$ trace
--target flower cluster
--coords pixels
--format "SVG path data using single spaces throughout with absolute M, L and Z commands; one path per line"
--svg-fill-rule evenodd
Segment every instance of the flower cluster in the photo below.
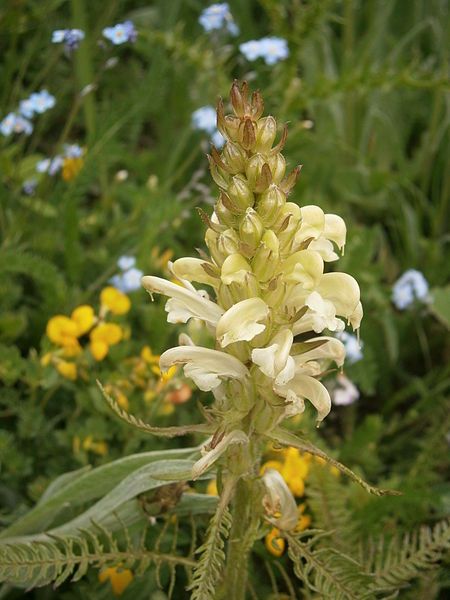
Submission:
M 28 99 L 23 100 L 19 103 L 19 107 L 18 111 L 9 113 L 0 123 L 0 133 L 5 136 L 9 136 L 14 133 L 23 133 L 29 136 L 33 130 L 33 126 L 31 120 L 36 114 L 42 114 L 54 106 L 56 101 L 54 96 L 44 89 L 39 92 L 32 93 Z
M 71 144 L 65 146 L 64 150 L 62 155 L 57 155 L 52 158 L 46 158 L 37 162 L 36 167 L 36 171 L 41 174 L 45 173 L 51 176 L 55 175 L 61 171 L 62 177 L 65 181 L 70 181 L 76 177 L 84 165 L 84 149 L 77 144 Z
M 212 142 L 217 148 L 222 148 L 225 142 L 224 138 L 217 128 L 216 121 L 216 110 L 211 106 L 205 106 L 196 110 L 192 115 L 192 124 L 195 130 L 203 131 L 209 134 Z
M 226 29 L 230 34 L 234 36 L 239 34 L 239 29 L 234 21 L 233 17 L 231 14 L 228 3 L 216 3 L 218 4 L 213 4 L 203 10 L 199 18 L 199 23 L 201 24 L 205 31 L 210 32 L 216 30 L 221 30 Z
M 100 294 L 100 310 L 98 316 L 91 305 L 83 305 L 76 307 L 69 317 L 62 315 L 56 315 L 49 320 L 46 330 L 47 337 L 58 348 L 45 354 L 41 361 L 44 366 L 53 364 L 62 376 L 73 381 L 78 377 L 77 358 L 81 356 L 84 349 L 81 342 L 82 338 L 88 338 L 88 346 L 91 357 L 96 361 L 102 361 L 108 354 L 111 346 L 118 344 L 124 337 L 124 330 L 119 324 L 105 320 L 108 315 L 119 316 L 126 314 L 130 308 L 130 300 L 125 294 L 112 287 L 105 287 Z
M 64 43 L 65 49 L 69 53 L 78 48 L 80 42 L 84 39 L 85 35 L 83 31 L 79 29 L 65 29 L 61 30 L 57 30 L 53 31 L 52 36 L 52 43 Z
M 415 299 L 425 303 L 429 301 L 429 285 L 423 274 L 419 271 L 412 269 L 408 269 L 395 283 L 392 290 L 392 300 L 397 309 L 404 310 L 414 303 Z
M 103 29 L 103 36 L 110 41 L 113 45 L 120 45 L 129 42 L 134 42 L 137 37 L 137 32 L 132 21 L 128 20 L 122 23 L 119 23 L 111 27 L 107 27 Z
M 135 267 L 136 259 L 132 256 L 123 256 L 118 259 L 117 265 L 121 271 L 120 274 L 114 275 L 109 282 L 116 288 L 125 293 L 133 292 L 141 287 L 140 283 L 143 273 L 142 271 Z
M 247 86 L 234 83 L 231 92 L 232 115 L 225 115 L 222 103 L 218 106 L 217 127 L 227 141 L 221 153 L 213 146 L 210 158 L 211 175 L 221 190 L 212 216 L 202 215 L 208 226 L 205 239 L 211 257 L 177 259 L 170 268 L 178 284 L 152 275 L 143 277 L 142 283 L 150 294 L 157 293 L 170 297 L 165 306 L 170 323 L 186 323 L 192 318 L 202 320 L 215 339 L 215 349 L 198 346 L 184 333 L 179 346 L 162 353 L 159 365 L 164 372 L 174 365 L 184 364 L 184 373 L 203 391 L 211 391 L 216 399 L 211 412 L 220 435 L 205 445 L 203 458 L 193 467 L 194 480 L 232 447 L 238 444 L 243 457 L 251 445 L 251 440 L 268 434 L 283 421 L 305 411 L 305 399 L 310 400 L 317 412 L 317 422 L 322 421 L 330 411 L 331 401 L 327 389 L 319 380 L 334 362 L 339 368 L 344 362 L 345 348 L 342 342 L 326 333 L 342 331 L 346 321 L 355 329 L 359 328 L 362 316 L 359 286 L 352 276 L 336 271 L 325 273 L 325 264 L 338 258 L 337 250 L 343 250 L 347 230 L 343 220 L 335 214 L 325 214 L 318 206 L 310 205 L 300 207 L 287 199 L 299 175 L 299 166 L 286 176 L 286 161 L 280 152 L 286 139 L 286 129 L 276 145 L 277 125 L 273 116 L 263 117 L 263 100 L 257 91 L 249 98 Z M 207 287 L 214 293 L 215 302 L 206 290 L 194 288 L 193 281 Z M 302 341 L 294 341 L 294 337 L 300 335 Z
M 262 57 L 267 65 L 273 65 L 282 60 L 286 59 L 289 55 L 289 49 L 286 40 L 276 37 L 267 37 L 257 40 L 253 40 L 243 43 L 238 47 L 248 61 L 254 61 Z

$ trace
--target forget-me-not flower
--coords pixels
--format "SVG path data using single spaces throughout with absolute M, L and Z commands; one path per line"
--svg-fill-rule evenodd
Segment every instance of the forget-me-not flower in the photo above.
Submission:
M 363 346 L 362 342 L 358 340 L 356 336 L 345 331 L 336 333 L 336 337 L 344 344 L 346 353 L 346 360 L 348 364 L 353 364 L 357 362 L 363 358 L 362 346 Z
M 217 148 L 221 148 L 224 144 L 225 140 L 221 133 L 217 129 L 217 121 L 216 110 L 211 106 L 205 106 L 196 110 L 192 115 L 192 124 L 195 129 L 205 132 L 209 134 L 213 143 Z
M 395 283 L 392 290 L 392 300 L 397 309 L 404 310 L 410 306 L 415 300 L 425 302 L 429 301 L 429 286 L 427 281 L 422 273 L 414 269 L 408 269 Z
M 64 157 L 67 158 L 78 158 L 83 156 L 84 152 L 83 148 L 77 144 L 66 144 L 64 148 Z
M 76 49 L 79 45 L 80 41 L 84 39 L 85 35 L 83 31 L 79 29 L 64 29 L 62 30 L 57 30 L 53 31 L 52 36 L 52 43 L 64 43 L 67 51 L 72 51 Z
M 238 47 L 247 60 L 252 61 L 256 60 L 258 58 L 263 58 L 267 65 L 273 65 L 282 60 L 286 59 L 289 55 L 289 50 L 286 40 L 276 37 L 266 37 L 259 40 L 253 40 L 243 43 Z
M 38 114 L 42 114 L 54 106 L 56 102 L 55 97 L 48 92 L 48 91 L 44 89 L 39 92 L 32 93 L 29 99 L 30 104 L 34 113 Z
M 136 262 L 136 261 L 135 257 L 127 255 L 123 255 L 118 259 L 117 264 L 119 268 L 123 271 L 130 269 L 135 266 Z
M 199 18 L 199 23 L 201 24 L 205 31 L 209 32 L 215 30 L 227 29 L 230 34 L 234 36 L 239 34 L 239 30 L 231 14 L 228 3 L 216 3 L 218 4 L 213 4 L 203 10 Z
M 103 29 L 103 36 L 113 43 L 115 45 L 119 45 L 128 42 L 134 42 L 137 36 L 137 32 L 132 21 L 127 20 L 127 21 Z
M 26 135 L 30 135 L 33 129 L 32 123 L 21 115 L 13 112 L 10 112 L 0 123 L 0 133 L 5 136 L 9 136 L 13 133 L 23 133 Z
M 46 173 L 51 176 L 56 175 L 63 165 L 64 160 L 62 156 L 58 155 L 52 158 L 47 158 L 39 161 L 36 165 L 36 171 L 40 173 Z

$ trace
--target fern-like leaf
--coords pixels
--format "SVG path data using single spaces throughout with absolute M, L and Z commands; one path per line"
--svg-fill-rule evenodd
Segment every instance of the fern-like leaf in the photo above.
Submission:
M 299 579 L 312 591 L 318 594 L 319 598 L 329 598 L 335 600 L 368 600 L 375 597 L 373 592 L 369 591 L 370 575 L 366 574 L 359 563 L 347 555 L 327 545 L 322 543 L 323 538 L 329 536 L 329 532 L 325 533 L 317 530 L 309 530 L 296 536 L 285 534 L 288 544 L 288 554 L 293 564 L 294 572 Z
M 413 579 L 420 576 L 425 571 L 433 567 L 442 557 L 444 553 L 450 549 L 450 521 L 440 521 L 432 528 L 424 526 L 411 534 L 407 534 L 402 538 L 395 537 L 386 545 L 382 539 L 376 545 L 372 544 L 364 549 L 364 556 L 372 556 L 368 570 L 373 572 L 375 579 L 371 589 L 376 591 L 380 589 L 391 590 L 398 590 L 406 585 Z
M 141 545 L 133 546 L 128 532 L 124 537 L 125 543 L 122 549 L 117 538 L 102 528 L 98 528 L 99 533 L 95 533 L 91 530 L 82 530 L 78 536 L 53 536 L 45 541 L 21 542 L 10 542 L 0 545 L 0 581 L 28 588 L 43 586 L 53 582 L 56 587 L 69 579 L 76 581 L 84 575 L 90 566 L 101 568 L 110 565 L 124 564 L 140 573 L 151 563 L 158 564 L 163 563 L 173 567 L 180 564 L 192 568 L 196 562 L 186 557 L 152 551 Z
M 206 534 L 205 542 L 195 552 L 201 555 L 193 574 L 193 578 L 191 583 L 187 589 L 192 591 L 191 600 L 210 600 L 214 597 L 216 588 L 222 574 L 225 561 L 225 552 L 224 550 L 225 540 L 228 536 L 231 528 L 232 522 L 231 514 L 228 508 L 228 504 L 231 491 L 231 486 L 224 488 L 221 498 L 216 511 L 209 524 Z
M 192 433 L 200 433 L 211 434 L 213 430 L 208 424 L 195 424 L 183 426 L 157 427 L 150 425 L 138 418 L 128 413 L 118 405 L 118 404 L 105 390 L 101 383 L 97 379 L 97 383 L 104 398 L 111 409 L 121 420 L 143 432 L 159 436 L 172 437 L 186 435 Z

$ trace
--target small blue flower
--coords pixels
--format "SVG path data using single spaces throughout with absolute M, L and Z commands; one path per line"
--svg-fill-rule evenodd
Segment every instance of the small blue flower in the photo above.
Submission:
M 129 20 L 122 23 L 117 24 L 112 27 L 108 27 L 103 29 L 103 33 L 104 37 L 111 41 L 115 45 L 119 45 L 128 42 L 134 42 L 137 36 L 137 32 L 132 21 Z
M 69 158 L 78 158 L 83 156 L 84 152 L 83 148 L 77 144 L 66 144 L 64 147 L 64 157 Z
M 363 344 L 356 336 L 345 331 L 336 333 L 336 337 L 344 344 L 346 353 L 346 360 L 348 364 L 353 364 L 357 362 L 363 358 L 363 351 L 362 353 Z
M 26 135 L 30 135 L 33 129 L 32 123 L 28 120 L 20 115 L 13 112 L 10 112 L 0 123 L 0 133 L 5 136 L 9 136 L 13 133 L 23 133 Z
M 130 269 L 135 266 L 136 262 L 136 261 L 135 257 L 126 255 L 123 255 L 118 259 L 117 264 L 119 268 L 123 271 Z
M 253 40 L 243 43 L 238 47 L 247 60 L 253 61 L 259 58 L 263 58 L 267 65 L 273 65 L 282 60 L 286 59 L 289 55 L 289 51 L 287 43 L 285 39 L 274 37 L 266 37 L 259 40 Z
M 203 131 L 209 134 L 212 142 L 217 148 L 221 148 L 225 144 L 225 139 L 217 129 L 217 121 L 216 110 L 211 106 L 205 106 L 194 111 L 191 118 L 193 127 L 198 130 Z
M 29 99 L 28 98 L 29 106 L 35 114 L 42 114 L 54 106 L 56 102 L 55 97 L 48 92 L 48 91 L 44 89 L 39 92 L 32 93 Z
M 40 173 L 46 173 L 51 176 L 53 176 L 62 168 L 63 164 L 63 157 L 58 155 L 51 159 L 47 158 L 40 161 L 36 164 L 36 171 Z
M 110 280 L 110 283 L 115 287 L 124 293 L 129 293 L 137 290 L 141 288 L 141 279 L 143 275 L 142 271 L 134 267 L 127 270 L 121 274 L 113 276 Z
M 405 272 L 395 283 L 392 290 L 392 300 L 397 309 L 404 310 L 410 306 L 415 300 L 425 302 L 429 302 L 429 285 L 423 274 L 419 271 L 411 269 Z
M 84 39 L 85 35 L 83 31 L 79 29 L 65 29 L 63 30 L 57 30 L 53 31 L 52 36 L 52 43 L 64 43 L 67 51 L 72 51 L 76 49 L 79 45 L 80 41 Z
M 32 98 L 28 98 L 28 99 L 20 101 L 19 106 L 19 111 L 22 116 L 29 119 L 33 117 L 34 115 L 34 102 L 30 99 Z
M 201 24 L 205 31 L 209 32 L 215 30 L 226 28 L 231 35 L 235 36 L 239 34 L 239 30 L 231 14 L 228 3 L 218 3 L 210 6 L 203 10 L 199 18 L 199 23 Z
M 36 189 L 38 181 L 34 178 L 32 178 L 25 181 L 24 182 L 22 186 L 22 189 L 25 194 L 30 196 L 33 195 Z

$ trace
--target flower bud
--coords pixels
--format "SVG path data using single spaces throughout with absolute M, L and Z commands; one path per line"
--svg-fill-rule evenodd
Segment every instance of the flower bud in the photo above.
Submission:
M 226 115 L 224 118 L 224 125 L 227 135 L 230 139 L 230 140 L 234 142 L 238 141 L 239 135 L 239 127 L 241 122 L 239 118 L 231 115 Z
M 223 261 L 226 257 L 219 251 L 218 246 L 218 242 L 219 234 L 212 229 L 208 228 L 205 233 L 205 242 L 211 255 L 211 256 L 216 264 L 221 265 Z
M 223 162 L 227 165 L 232 175 L 239 173 L 243 173 L 245 171 L 246 161 L 246 157 L 244 151 L 237 145 L 229 141 L 225 146 L 222 153 L 222 158 Z
M 256 152 L 261 152 L 266 153 L 270 150 L 275 139 L 276 133 L 276 120 L 272 116 L 268 116 L 259 120 L 257 124 L 256 143 L 254 148 Z
M 257 182 L 261 175 L 262 168 L 266 162 L 265 158 L 259 153 L 254 155 L 248 160 L 246 170 L 246 175 L 250 189 L 254 189 Z
M 239 231 L 242 242 L 254 250 L 256 248 L 260 241 L 264 231 L 264 226 L 257 212 L 251 208 L 248 208 L 239 226 Z
M 271 227 L 278 218 L 280 209 L 285 205 L 286 199 L 284 194 L 277 186 L 273 184 L 260 196 L 257 207 L 258 213 L 266 227 Z
M 243 177 L 239 176 L 233 176 L 231 182 L 228 187 L 228 194 L 232 202 L 242 209 L 245 209 L 253 206 L 254 202 L 254 197 L 246 181 Z
M 222 194 L 216 203 L 214 209 L 220 223 L 232 227 L 236 224 L 236 218 L 234 214 L 224 205 Z
M 256 251 L 255 256 L 252 262 L 252 269 L 258 279 L 265 283 L 267 281 L 273 276 L 277 269 L 279 264 L 279 241 L 273 231 L 267 230 L 262 237 L 260 245 Z
M 239 238 L 235 230 L 230 228 L 225 231 L 219 235 L 217 242 L 217 247 L 220 253 L 224 256 L 224 260 L 231 254 L 238 253 L 239 245 Z
M 269 165 L 272 175 L 273 182 L 276 184 L 279 184 L 283 178 L 286 170 L 286 161 L 282 154 L 278 153 L 267 157 L 267 162 Z

